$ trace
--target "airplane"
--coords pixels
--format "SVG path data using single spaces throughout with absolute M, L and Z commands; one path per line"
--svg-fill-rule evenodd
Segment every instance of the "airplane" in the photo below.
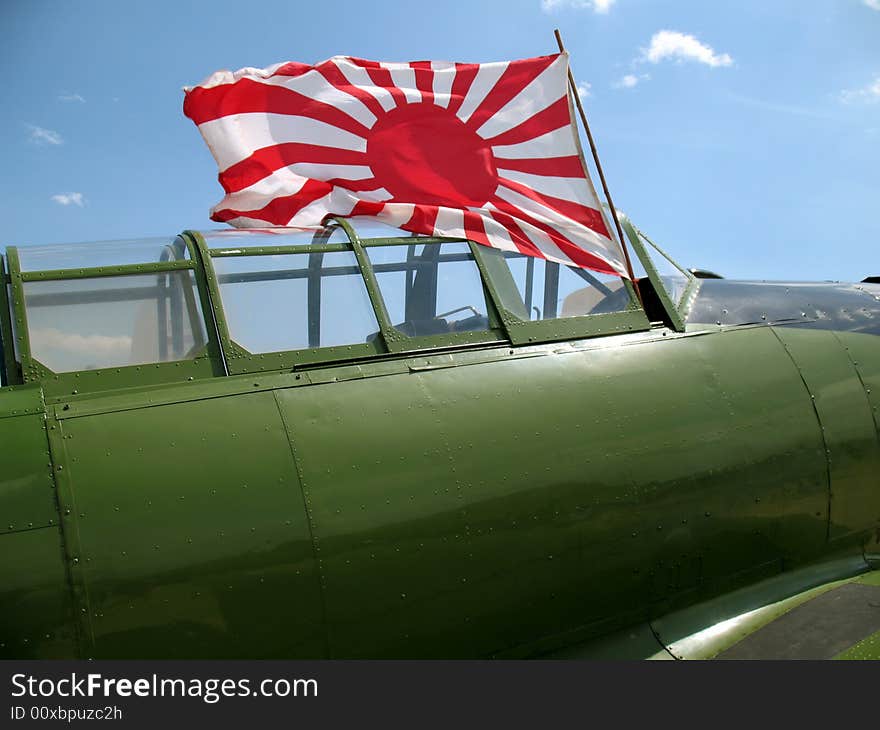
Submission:
M 635 282 L 453 239 L 418 236 L 370 220 L 331 218 L 322 228 L 189 232 L 163 239 L 8 248 L 0 263 L 0 326 L 4 387 L 0 388 L 0 547 L 0 658 L 880 658 L 880 285 L 876 279 L 854 284 L 735 281 L 678 264 L 624 216 L 623 227 L 639 268 Z

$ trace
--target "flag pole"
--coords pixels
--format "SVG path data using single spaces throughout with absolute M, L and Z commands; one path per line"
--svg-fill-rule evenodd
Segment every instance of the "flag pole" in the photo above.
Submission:
M 599 174 L 604 193 L 609 205 L 624 255 L 627 271 L 643 310 L 644 304 L 633 270 L 624 235 L 618 217 L 616 209 L 613 203 L 599 158 L 596 146 L 582 104 L 572 71 L 569 66 L 568 73 L 568 82 L 587 136 L 595 164 Z M 555 29 L 554 33 L 560 52 L 564 53 L 565 49 L 559 29 Z

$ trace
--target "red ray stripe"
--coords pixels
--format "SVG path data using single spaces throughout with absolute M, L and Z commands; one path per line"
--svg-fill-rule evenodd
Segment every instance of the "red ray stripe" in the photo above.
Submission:
M 579 247 L 558 230 L 523 211 L 506 204 L 507 211 L 516 218 L 523 222 L 531 225 L 547 234 L 560 250 L 562 254 L 569 258 L 574 265 L 614 274 L 617 274 L 605 261 Z
M 270 78 L 276 76 L 288 76 L 293 77 L 302 75 L 313 69 L 312 65 L 298 62 L 285 62 L 278 67 L 271 75 Z
M 382 116 L 385 112 L 383 108 L 376 98 L 371 94 L 351 84 L 336 64 L 331 61 L 326 61 L 315 68 L 327 81 L 336 88 L 357 98 L 377 117 Z
M 506 145 L 517 144 L 528 141 L 534 138 L 553 131 L 567 125 L 572 125 L 567 96 L 563 96 L 558 100 L 522 123 L 503 133 L 487 140 L 490 145 Z
M 479 68 L 479 64 L 467 64 L 455 63 L 456 72 L 451 89 L 451 98 L 447 109 L 455 115 L 460 107 L 477 74 Z
M 376 216 L 380 214 L 385 206 L 384 202 L 369 201 L 359 200 L 355 205 L 350 213 L 345 217 L 366 216 Z
M 228 194 L 248 187 L 279 169 L 300 162 L 306 162 L 330 164 L 366 165 L 366 155 L 362 152 L 320 146 L 301 143 L 286 143 L 258 149 L 249 157 L 231 166 L 219 174 L 218 179 Z
M 597 256 L 586 251 L 578 246 L 556 229 L 549 225 L 536 219 L 526 212 L 495 196 L 490 202 L 504 212 L 516 218 L 537 228 L 547 234 L 565 256 L 569 258 L 575 265 L 608 274 L 619 275 L 607 262 Z
M 496 210 L 488 210 L 488 215 L 504 227 L 516 247 L 522 254 L 540 258 L 544 258 L 543 254 L 526 235 L 513 217 L 503 212 Z
M 376 190 L 382 186 L 375 178 L 359 179 L 357 180 L 341 178 L 331 178 L 324 181 L 328 183 L 345 189 L 352 192 L 369 191 Z
M 261 83 L 248 79 L 242 79 L 233 84 L 193 89 L 186 97 L 184 103 L 184 113 L 198 125 L 227 115 L 257 112 L 284 114 L 308 117 L 330 124 L 362 137 L 368 136 L 370 130 L 347 114 L 328 104 L 283 87 Z
M 465 232 L 468 239 L 483 245 L 494 248 L 490 241 L 484 225 L 482 216 L 478 213 L 474 211 L 469 211 L 465 210 L 463 219 Z
M 533 59 L 514 61 L 510 63 L 487 95 L 467 121 L 466 125 L 475 130 L 496 113 L 520 92 L 559 57 L 558 54 Z
M 391 95 L 397 105 L 399 106 L 407 103 L 405 94 L 401 89 L 397 87 L 392 78 L 389 70 L 383 67 L 377 62 L 363 59 L 351 58 L 352 62 L 360 66 L 366 70 L 369 77 L 376 86 L 386 89 Z
M 520 183 L 504 178 L 499 176 L 499 183 L 514 190 L 522 195 L 546 206 L 608 238 L 611 238 L 599 210 L 574 202 L 542 194 Z
M 439 210 L 439 206 L 435 205 L 421 204 L 416 204 L 414 208 L 412 215 L 409 220 L 402 228 L 411 232 L 429 235 L 434 235 L 434 231 Z
M 434 72 L 429 61 L 418 61 L 409 63 L 414 72 L 417 89 L 420 91 L 423 102 L 433 104 L 434 102 L 433 84 L 434 78 Z
M 497 170 L 512 170 L 539 175 L 578 178 L 585 178 L 583 164 L 577 155 L 546 158 L 500 158 L 494 155 L 494 160 Z
M 223 222 L 239 217 L 248 217 L 270 222 L 272 224 L 278 226 L 284 226 L 292 219 L 294 215 L 307 205 L 328 194 L 333 189 L 330 184 L 314 180 L 308 180 L 301 190 L 293 195 L 273 198 L 264 208 L 247 211 L 242 211 L 226 208 L 215 211 L 211 216 L 212 220 Z

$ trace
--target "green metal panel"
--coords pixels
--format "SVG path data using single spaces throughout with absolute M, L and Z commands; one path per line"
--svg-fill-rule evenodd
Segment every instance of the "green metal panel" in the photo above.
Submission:
M 7 260 L 9 267 L 9 283 L 12 301 L 12 315 L 14 322 L 16 344 L 21 366 L 22 381 L 26 383 L 41 380 L 47 372 L 45 368 L 31 358 L 30 342 L 27 318 L 24 302 L 24 296 L 18 252 L 16 247 L 7 247 Z
M 17 390 L 0 389 L 0 399 L 5 403 L 0 416 L 0 446 L 3 456 L 0 474 L 0 534 L 27 530 L 54 525 L 57 521 L 57 512 L 48 445 L 45 431 L 41 392 L 39 388 L 21 388 Z
M 0 659 L 48 659 L 65 657 L 70 658 L 76 656 L 76 642 L 69 588 L 65 573 L 61 537 L 57 526 L 0 535 L 0 550 L 4 556 L 0 563 Z
M 43 369 L 43 375 L 38 379 L 48 397 L 61 397 L 79 393 L 110 391 L 133 387 L 144 388 L 176 381 L 188 381 L 196 379 L 209 379 L 222 374 L 221 365 L 217 359 L 204 353 L 192 360 L 144 364 L 67 373 L 54 373 L 45 368 L 36 360 L 31 360 L 33 369 L 38 367 Z
M 16 385 L 0 388 L 0 419 L 23 415 L 36 414 L 45 412 L 43 393 L 40 384 L 28 384 L 26 385 Z
M 351 251 L 350 245 L 342 244 L 314 244 L 312 245 L 295 245 L 234 248 L 236 247 L 214 248 L 209 249 L 211 258 L 245 257 L 252 256 L 294 254 L 301 253 L 334 252 Z
M 145 264 L 135 264 L 112 266 L 49 270 L 22 272 L 21 281 L 69 280 L 88 278 L 99 278 L 150 273 L 160 273 L 170 271 L 193 269 L 195 264 L 189 260 L 175 260 L 171 261 L 157 262 Z
M 9 279 L 6 272 L 5 259 L 0 254 L 0 349 L 3 355 L 2 372 L 2 385 L 17 384 L 21 382 L 21 375 L 15 357 L 15 345 L 13 341 L 13 334 L 10 304 L 8 294 Z
M 760 328 L 710 336 L 669 338 L 658 342 L 398 375 L 279 391 L 278 396 L 296 451 L 320 556 L 332 656 L 477 656 L 537 646 L 534 637 L 600 633 L 645 615 L 655 605 L 698 590 L 717 592 L 748 580 L 755 565 L 779 571 L 784 563 L 815 555 L 823 546 L 827 519 L 824 463 L 818 426 L 795 368 L 770 330 Z M 760 374 L 749 365 L 761 360 Z
M 835 333 L 838 340 L 846 350 L 858 373 L 866 394 L 867 399 L 875 422 L 875 428 L 880 440 L 880 338 L 869 334 L 846 332 Z
M 865 534 L 867 530 L 880 528 L 880 447 L 868 397 L 852 361 L 833 331 L 806 329 L 795 327 L 775 327 L 774 331 L 783 343 L 797 365 L 812 399 L 821 423 L 826 447 L 830 482 L 830 505 L 829 540 L 842 539 L 854 534 Z M 877 361 L 876 353 L 869 361 Z
M 318 657 L 324 653 L 319 590 L 303 499 L 286 434 L 271 391 L 71 418 L 61 421 L 63 453 L 59 456 L 70 484 L 69 503 L 77 532 L 70 548 L 88 619 L 86 653 L 94 657 Z

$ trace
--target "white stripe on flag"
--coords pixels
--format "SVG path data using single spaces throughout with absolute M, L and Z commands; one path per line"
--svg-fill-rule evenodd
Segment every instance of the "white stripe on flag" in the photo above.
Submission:
M 221 172 L 252 155 L 256 150 L 285 143 L 299 143 L 366 152 L 366 139 L 330 124 L 306 117 L 260 112 L 250 112 L 225 116 L 199 125 L 199 129 L 216 159 Z
M 526 236 L 538 249 L 547 258 L 553 261 L 567 265 L 572 265 L 571 261 L 558 247 L 550 238 L 548 235 L 533 225 L 516 216 L 512 216 L 516 219 L 517 224 Z M 491 203 L 487 203 L 486 207 L 492 210 L 499 210 Z
M 407 64 L 383 64 L 380 65 L 389 71 L 394 85 L 400 89 L 404 94 L 409 103 L 418 103 L 422 101 L 422 96 L 416 85 L 416 82 L 414 70 Z
M 349 192 L 335 186 L 328 194 L 308 204 L 298 211 L 286 225 L 308 227 L 320 225 L 322 221 L 328 213 L 343 216 L 350 213 L 356 202 Z
M 336 57 L 331 59 L 348 81 L 354 86 L 374 96 L 385 111 L 388 111 L 396 107 L 396 103 L 391 95 L 386 89 L 376 86 L 367 73 L 366 69 L 353 63 L 342 57 Z
M 505 170 L 498 176 L 521 184 L 540 194 L 561 199 L 599 210 L 599 203 L 594 197 L 585 178 L 573 178 L 537 175 L 511 170 Z M 505 184 L 502 178 L 500 184 Z
M 433 82 L 434 104 L 447 109 L 451 98 L 451 91 L 456 72 L 454 63 L 446 62 L 436 62 L 431 62 L 431 67 L 433 71 Z
M 481 220 L 488 239 L 493 248 L 505 251 L 519 252 L 519 250 L 511 238 L 506 228 L 488 215 L 484 209 L 471 207 L 469 210 L 479 214 Z
M 485 139 L 493 137 L 505 132 L 537 114 L 561 98 L 559 90 L 563 89 L 562 95 L 566 95 L 567 69 L 567 57 L 563 55 L 558 58 L 480 127 L 477 133 Z
M 285 197 L 298 193 L 307 182 L 307 178 L 297 174 L 287 167 L 277 170 L 246 188 L 225 195 L 217 207 L 242 211 L 247 210 L 257 210 L 262 208 L 275 197 Z
M 481 64 L 468 90 L 462 103 L 457 112 L 457 116 L 465 123 L 486 97 L 508 66 L 507 62 L 492 63 Z
M 330 105 L 369 128 L 375 124 L 377 118 L 360 99 L 333 86 L 318 71 L 310 71 L 298 77 L 275 76 L 268 79 L 251 79 L 257 82 L 289 89 L 302 95 Z
M 228 220 L 227 223 L 239 229 L 246 229 L 255 228 L 259 229 L 266 228 L 273 228 L 277 225 L 269 221 L 251 217 L 243 217 L 239 216 Z M 210 209 L 211 216 L 216 212 L 224 210 L 222 204 L 219 204 Z
M 299 162 L 289 166 L 292 170 L 298 174 L 318 180 L 325 181 L 336 178 L 351 180 L 364 180 L 373 177 L 373 172 L 369 166 L 363 165 L 349 165 Z
M 575 140 L 570 126 L 566 125 L 555 130 L 521 143 L 506 145 L 496 145 L 491 148 L 495 157 L 503 164 L 503 159 L 524 159 L 545 158 L 561 156 L 569 156 L 578 154 L 578 150 L 575 144 Z
M 500 185 L 496 195 L 512 205 L 522 210 L 531 217 L 556 229 L 576 246 L 605 260 L 623 275 L 627 276 L 621 250 L 615 241 L 535 201 Z
M 434 236 L 440 236 L 462 238 L 467 238 L 464 228 L 464 213 L 462 210 L 445 207 L 439 207 L 434 227 Z
M 394 227 L 399 227 L 407 223 L 412 217 L 415 208 L 414 204 L 406 203 L 386 203 L 381 211 L 374 217 L 380 221 Z
M 373 190 L 369 190 L 352 192 L 353 195 L 359 199 L 368 201 L 381 202 L 391 199 L 393 197 L 391 193 L 384 188 L 380 187 Z

